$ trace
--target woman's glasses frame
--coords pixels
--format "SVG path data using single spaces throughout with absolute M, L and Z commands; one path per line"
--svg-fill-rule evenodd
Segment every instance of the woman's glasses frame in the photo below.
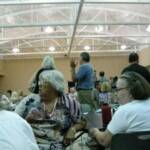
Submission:
M 116 88 L 117 93 L 118 92 L 122 90 L 129 88 L 127 87 L 123 87 L 121 88 Z

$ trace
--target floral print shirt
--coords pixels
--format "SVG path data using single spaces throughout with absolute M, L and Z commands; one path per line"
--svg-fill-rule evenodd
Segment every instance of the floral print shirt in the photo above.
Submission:
M 58 150 L 64 149 L 63 143 L 63 139 L 64 135 L 70 127 L 73 124 L 77 122 L 80 118 L 80 106 L 78 102 L 70 96 L 66 94 L 58 98 L 55 105 L 53 110 L 52 113 L 48 113 L 44 108 L 44 106 L 40 101 L 40 96 L 38 95 L 33 94 L 29 96 L 28 96 L 22 100 L 20 104 L 17 106 L 15 111 L 19 114 L 25 119 L 27 115 L 33 111 L 38 111 L 42 113 L 42 118 L 38 121 L 34 123 L 31 124 L 32 127 L 36 138 L 39 145 L 40 150 L 52 150 L 50 149 L 56 150 L 60 149 Z

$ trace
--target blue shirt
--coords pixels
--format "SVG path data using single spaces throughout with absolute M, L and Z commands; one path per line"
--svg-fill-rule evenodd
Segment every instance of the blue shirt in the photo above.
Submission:
M 78 72 L 77 72 L 75 77 L 77 81 L 77 90 L 80 89 L 92 89 L 93 87 L 93 68 L 91 64 L 88 63 L 80 65 Z

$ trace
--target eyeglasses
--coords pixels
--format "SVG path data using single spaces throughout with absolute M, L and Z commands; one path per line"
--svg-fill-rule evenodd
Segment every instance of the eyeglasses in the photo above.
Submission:
M 122 88 L 116 88 L 117 93 L 118 92 L 124 89 L 127 89 L 129 87 L 124 87 Z

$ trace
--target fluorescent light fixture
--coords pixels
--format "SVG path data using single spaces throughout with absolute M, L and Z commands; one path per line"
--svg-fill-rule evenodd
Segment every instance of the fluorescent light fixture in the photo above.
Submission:
M 90 50 L 90 46 L 84 46 L 84 48 L 86 51 Z
M 95 29 L 96 32 L 99 33 L 104 31 L 104 27 L 100 25 L 98 26 L 96 26 Z
M 128 47 L 125 45 L 121 45 L 121 49 L 124 50 Z
M 52 53 L 53 52 L 55 51 L 55 47 L 54 46 L 50 46 L 49 49 Z
M 54 28 L 49 26 L 48 27 L 44 27 L 44 32 L 48 33 L 52 33 L 54 30 Z
M 17 53 L 21 51 L 20 50 L 19 48 L 14 48 L 12 49 L 13 53 Z
M 147 32 L 150 32 L 150 25 L 148 25 L 148 27 L 146 29 Z
M 130 14 L 129 13 L 125 11 L 126 12 L 122 13 L 123 18 L 124 17 L 128 17 Z

